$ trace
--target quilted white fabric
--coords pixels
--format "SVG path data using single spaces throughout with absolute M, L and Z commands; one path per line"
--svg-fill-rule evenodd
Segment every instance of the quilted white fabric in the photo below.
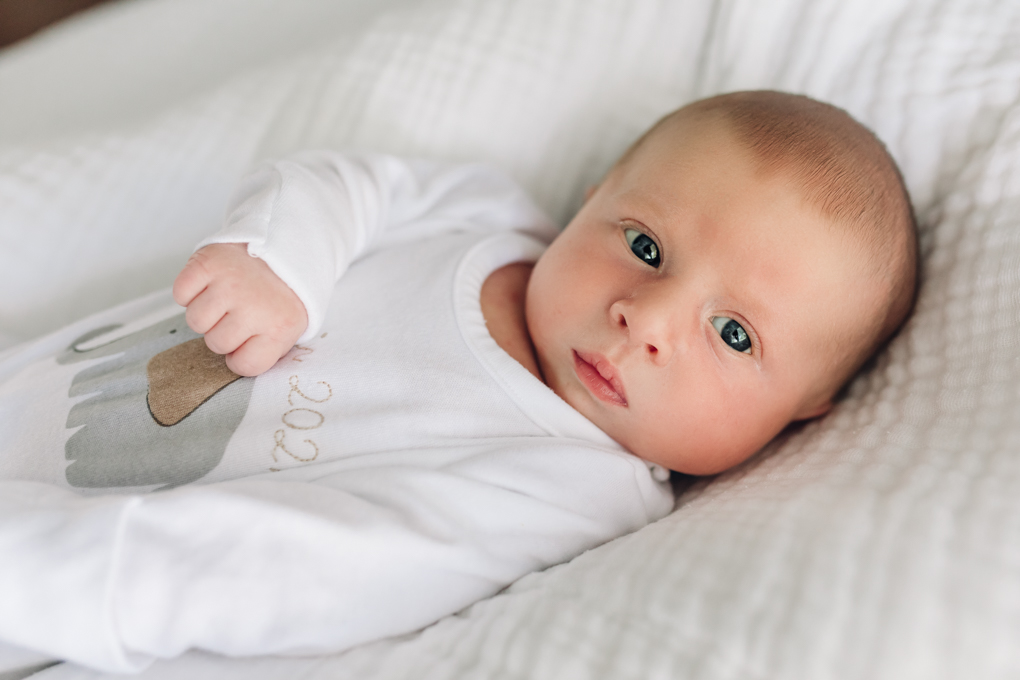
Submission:
M 857 381 L 831 415 L 792 433 L 735 471 L 692 485 L 669 518 L 543 573 L 527 576 L 503 593 L 411 636 L 319 659 L 224 659 L 196 653 L 151 667 L 145 678 L 362 678 L 507 678 L 890 679 L 1013 678 L 1020 672 L 1020 4 L 994 0 L 438 0 L 388 10 L 355 37 L 242 78 L 145 122 L 118 130 L 0 150 L 0 290 L 19 292 L 0 301 L 0 333 L 24 339 L 114 302 L 166 284 L 194 242 L 213 229 L 234 177 L 254 160 L 307 146 L 356 147 L 453 159 L 487 159 L 509 170 L 561 222 L 629 141 L 658 116 L 689 100 L 736 88 L 776 88 L 801 92 L 840 104 L 879 133 L 901 165 L 921 218 L 924 280 L 916 312 L 904 330 Z M 100 677 L 63 664 L 35 676 L 46 680 Z

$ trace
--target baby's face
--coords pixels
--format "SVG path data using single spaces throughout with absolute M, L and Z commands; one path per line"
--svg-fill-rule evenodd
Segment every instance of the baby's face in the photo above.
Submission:
M 660 135 L 610 174 L 536 264 L 527 290 L 527 321 L 543 376 L 551 389 L 635 455 L 680 472 L 708 475 L 729 468 L 756 452 L 790 422 L 822 414 L 829 409 L 840 338 L 861 325 L 878 305 L 878 287 L 861 281 L 861 257 L 848 248 L 837 229 L 804 202 L 783 178 L 757 175 L 749 154 L 718 124 L 704 125 L 697 135 Z

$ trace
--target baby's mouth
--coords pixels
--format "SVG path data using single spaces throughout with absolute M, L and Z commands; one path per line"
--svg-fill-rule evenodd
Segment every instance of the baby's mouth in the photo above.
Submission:
M 624 407 L 628 405 L 622 383 L 617 376 L 615 368 L 605 357 L 595 353 L 584 353 L 573 350 L 575 372 L 580 380 L 594 397 L 606 403 Z

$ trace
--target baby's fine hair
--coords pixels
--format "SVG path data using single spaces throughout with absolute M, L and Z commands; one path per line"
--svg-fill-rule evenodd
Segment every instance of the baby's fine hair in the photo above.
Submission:
M 716 120 L 724 123 L 740 143 L 748 149 L 762 174 L 787 176 L 806 202 L 845 233 L 848 246 L 862 253 L 869 270 L 861 274 L 883 283 L 887 292 L 883 304 L 868 324 L 853 337 L 835 339 L 843 357 L 835 371 L 834 393 L 900 328 L 914 305 L 918 275 L 918 252 L 916 220 L 902 175 L 883 143 L 869 130 L 840 108 L 800 95 L 764 90 L 728 93 L 697 101 L 665 116 L 649 130 L 625 153 L 618 164 L 624 164 L 639 148 L 665 129 L 684 131 L 685 126 Z

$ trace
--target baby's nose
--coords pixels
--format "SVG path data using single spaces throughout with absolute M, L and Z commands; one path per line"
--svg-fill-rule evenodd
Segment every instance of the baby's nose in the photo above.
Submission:
M 610 310 L 614 323 L 627 334 L 629 342 L 656 364 L 665 364 L 670 360 L 673 350 L 672 333 L 668 316 L 651 304 L 646 304 L 633 298 L 629 298 L 615 302 Z

